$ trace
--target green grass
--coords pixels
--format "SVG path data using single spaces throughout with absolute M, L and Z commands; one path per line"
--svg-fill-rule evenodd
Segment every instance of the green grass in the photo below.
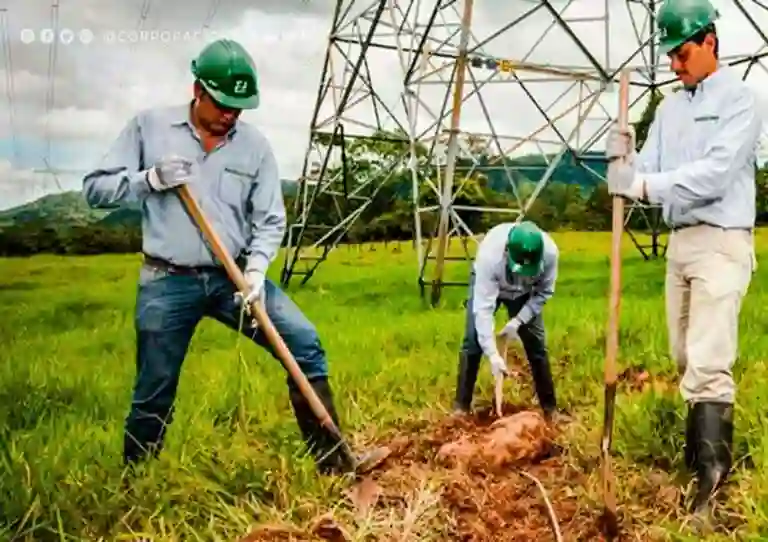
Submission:
M 164 455 L 144 472 L 129 495 L 121 487 L 122 424 L 129 403 L 134 367 L 133 311 L 139 256 L 47 257 L 0 260 L 0 340 L 3 362 L 0 375 L 0 539 L 37 540 L 132 540 L 142 536 L 152 540 L 235 540 L 259 522 L 302 523 L 338 504 L 344 487 L 338 479 L 316 477 L 311 461 L 302 456 L 302 444 L 287 398 L 283 368 L 266 353 L 214 322 L 206 321 L 199 327 L 183 369 L 176 414 Z M 464 287 L 447 289 L 440 309 L 431 309 L 419 298 L 415 257 L 408 244 L 338 249 L 305 288 L 290 287 L 290 294 L 317 326 L 326 347 L 343 428 L 356 442 L 379 435 L 405 422 L 448 413 L 453 396 L 458 346 L 462 337 Z M 608 234 L 556 233 L 562 254 L 557 293 L 544 312 L 559 402 L 578 416 L 569 438 L 575 456 L 595 460 L 602 420 L 603 368 L 609 270 Z M 763 311 L 768 299 L 768 282 L 761 267 L 755 276 L 742 312 L 741 355 L 735 369 L 739 387 L 736 423 L 736 447 L 740 458 L 749 454 L 754 467 L 736 472 L 728 510 L 740 518 L 731 537 L 749 541 L 768 535 L 768 484 L 764 409 L 768 379 L 768 341 Z M 620 503 L 632 501 L 631 477 L 643 477 L 653 465 L 668 461 L 672 470 L 681 468 L 684 408 L 678 394 L 645 393 L 619 396 L 613 450 L 618 462 Z M 663 305 L 663 261 L 644 262 L 626 240 L 622 293 L 620 366 L 645 365 L 655 377 L 674 379 L 674 364 L 668 360 Z M 510 382 L 506 399 L 532 402 L 529 386 Z M 485 365 L 476 394 L 487 402 L 492 385 Z M 448 275 L 463 280 L 466 266 L 451 263 Z M 768 233 L 759 233 L 758 258 L 768 251 Z M 245 404 L 245 429 L 236 422 L 239 402 Z M 277 261 L 270 274 L 277 278 L 282 261 Z

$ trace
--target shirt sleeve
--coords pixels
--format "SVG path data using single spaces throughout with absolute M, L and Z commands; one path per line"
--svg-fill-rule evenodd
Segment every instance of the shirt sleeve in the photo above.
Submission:
M 143 161 L 140 127 L 138 117 L 134 117 L 120 133 L 107 152 L 100 161 L 97 168 L 87 174 L 83 179 L 83 193 L 88 205 L 94 208 L 111 209 L 127 204 L 136 204 L 141 202 L 151 191 Z
M 637 155 L 636 171 L 640 173 L 655 173 L 660 171 L 661 116 L 661 105 L 656 109 L 657 113 L 651 123 L 645 140 L 640 150 Z
M 669 203 L 686 210 L 719 199 L 733 178 L 733 172 L 744 165 L 755 150 L 760 135 L 761 121 L 757 111 L 755 98 L 749 89 L 743 88 L 738 92 L 723 100 L 720 118 L 706 147 L 703 157 L 671 171 L 649 173 L 644 175 L 647 185 L 648 200 L 652 203 Z
M 499 295 L 499 285 L 493 271 L 494 267 L 488 259 L 481 244 L 475 264 L 475 278 L 472 302 L 472 310 L 478 342 L 484 354 L 489 358 L 498 353 L 495 336 L 494 325 L 494 318 L 497 300 Z
M 251 192 L 250 197 L 252 211 L 250 223 L 251 229 L 251 239 L 249 246 L 248 270 L 256 270 L 266 275 L 269 266 L 276 256 L 283 240 L 287 221 L 281 182 L 279 176 L 276 159 L 270 145 L 266 142 L 266 149 L 263 154 L 257 175 L 255 185 Z
M 526 324 L 539 314 L 548 300 L 552 297 L 555 291 L 555 286 L 557 278 L 558 254 L 556 249 L 553 256 L 550 260 L 544 267 L 542 275 L 535 282 L 529 299 L 519 312 L 517 317 L 521 324 Z

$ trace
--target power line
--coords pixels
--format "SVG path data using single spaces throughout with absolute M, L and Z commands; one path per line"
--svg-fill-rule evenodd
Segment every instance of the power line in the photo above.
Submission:
M 48 91 L 46 97 L 46 119 L 45 123 L 46 141 L 46 151 L 45 160 L 46 164 L 50 169 L 51 148 L 50 119 L 55 101 L 55 80 L 57 56 L 59 36 L 59 20 L 58 16 L 59 0 L 53 0 L 51 6 L 51 26 L 53 33 L 53 38 L 49 49 L 48 68 Z M 54 181 L 60 191 L 63 190 L 59 182 L 58 177 L 54 175 Z
M 137 31 L 142 30 L 147 18 L 151 8 L 152 0 L 143 0 L 143 2 L 140 13 L 139 20 L 137 24 Z
M 219 7 L 221 3 L 221 0 L 212 0 L 211 5 L 205 18 L 202 27 L 203 31 L 210 29 L 210 25 L 215 17 Z
M 13 60 L 10 36 L 9 35 L 9 27 L 7 9 L 2 7 L 0 14 L 2 22 L 4 50 L 4 58 L 6 70 L 5 76 L 6 82 L 6 91 L 9 106 L 8 110 L 10 127 L 13 149 L 14 160 L 16 164 L 20 164 L 20 148 L 18 142 L 15 115 L 15 89 Z

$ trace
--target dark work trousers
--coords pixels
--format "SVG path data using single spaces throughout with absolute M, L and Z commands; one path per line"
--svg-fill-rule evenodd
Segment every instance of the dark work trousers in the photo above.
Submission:
M 549 361 L 545 330 L 542 315 L 538 314 L 529 322 L 519 327 L 518 331 L 531 371 L 538 400 L 543 410 L 548 414 L 555 410 L 556 404 L 555 391 Z M 475 273 L 470 274 L 469 295 L 466 308 L 465 328 L 460 355 L 456 394 L 454 408 L 469 412 L 480 363 L 483 354 L 477 335 L 473 312 Z M 494 313 L 504 304 L 510 318 L 516 316 L 531 296 L 526 294 L 512 301 L 497 300 Z
M 235 330 L 239 329 L 241 309 L 234 297 L 236 290 L 223 269 L 202 270 L 191 274 L 179 275 L 144 264 L 140 272 L 135 318 L 137 342 L 136 374 L 130 411 L 125 422 L 125 461 L 132 462 L 150 453 L 154 455 L 162 448 L 165 432 L 173 417 L 175 399 L 183 362 L 196 327 L 203 317 L 210 317 Z M 326 355 L 314 326 L 284 292 L 271 281 L 266 279 L 263 293 L 266 312 L 307 378 L 311 380 L 326 379 L 328 370 Z M 263 332 L 252 329 L 250 318 L 244 317 L 242 332 L 276 357 Z M 292 381 L 288 376 L 289 388 Z

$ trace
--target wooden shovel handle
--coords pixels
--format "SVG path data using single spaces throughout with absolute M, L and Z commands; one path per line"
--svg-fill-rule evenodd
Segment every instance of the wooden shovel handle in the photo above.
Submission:
M 619 331 L 621 284 L 621 246 L 624 217 L 624 199 L 620 196 L 613 196 L 612 201 L 612 233 L 610 263 L 610 283 L 608 316 L 606 336 L 606 353 L 604 371 L 605 392 L 604 397 L 604 415 L 601 445 L 602 473 L 604 508 L 603 522 L 605 533 L 610 541 L 618 535 L 618 520 L 613 475 L 611 466 L 610 449 L 612 438 L 617 380 L 616 362 L 619 348 Z M 629 73 L 625 68 L 620 75 L 618 125 L 621 130 L 625 130 L 628 126 Z M 615 173 L 616 161 L 608 164 L 607 175 L 610 179 Z
M 340 439 L 341 435 L 324 405 L 319 398 L 280 335 L 272 323 L 262 305 L 258 302 L 254 302 L 250 308 L 260 329 L 264 332 L 269 342 L 276 352 L 280 361 L 293 379 L 312 410 L 322 425 Z M 223 265 L 229 277 L 244 296 L 248 294 L 249 287 L 244 275 L 233 258 L 224 248 L 224 244 L 196 201 L 187 185 L 182 185 L 177 188 L 178 194 L 191 217 L 201 231 L 216 257 Z

